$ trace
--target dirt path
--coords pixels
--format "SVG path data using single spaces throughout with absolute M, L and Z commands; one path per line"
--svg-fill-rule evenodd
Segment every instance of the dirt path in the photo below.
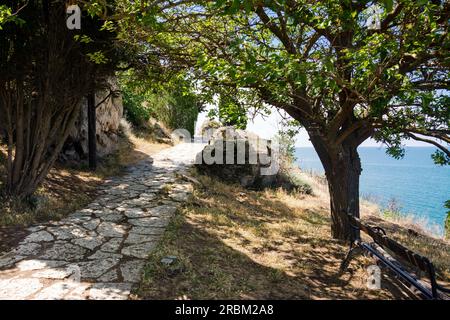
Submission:
M 185 172 L 203 146 L 199 144 L 179 144 L 144 160 L 128 169 L 126 175 L 108 180 L 100 188 L 99 197 L 84 209 L 73 213 L 63 220 L 35 226 L 28 229 L 31 233 L 14 249 L 0 257 L 0 299 L 127 299 L 133 287 L 140 282 L 147 256 L 157 244 L 169 221 L 179 205 L 189 197 L 192 187 L 189 182 L 177 179 L 176 174 Z

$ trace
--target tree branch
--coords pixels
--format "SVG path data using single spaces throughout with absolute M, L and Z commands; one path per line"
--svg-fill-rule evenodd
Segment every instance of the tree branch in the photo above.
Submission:
M 409 132 L 410 133 L 406 133 L 409 137 L 415 140 L 428 143 L 433 145 L 440 149 L 442 151 L 449 157 L 450 157 L 450 150 L 449 150 L 437 142 L 433 140 L 419 137 Z

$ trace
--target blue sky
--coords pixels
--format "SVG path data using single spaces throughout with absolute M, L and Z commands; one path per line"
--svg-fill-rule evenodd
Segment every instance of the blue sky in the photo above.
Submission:
M 246 129 L 257 134 L 261 137 L 267 139 L 271 139 L 277 133 L 281 116 L 274 109 L 270 116 L 264 118 L 259 115 L 255 117 L 254 121 L 249 121 Z M 312 147 L 312 144 L 310 143 L 308 135 L 303 128 L 300 133 L 296 138 L 296 147 Z M 198 132 L 200 127 L 207 118 L 206 115 L 209 109 L 200 114 L 198 119 L 196 128 L 196 132 Z M 418 141 L 409 140 L 405 141 L 405 145 L 410 146 L 429 146 L 431 145 Z M 372 147 L 379 147 L 382 145 L 371 139 L 364 142 L 361 146 Z

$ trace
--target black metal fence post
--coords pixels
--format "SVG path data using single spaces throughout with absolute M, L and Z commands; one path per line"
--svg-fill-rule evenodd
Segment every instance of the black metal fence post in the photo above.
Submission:
M 87 99 L 88 105 L 88 132 L 89 164 L 89 168 L 95 171 L 97 167 L 97 156 L 96 133 L 96 113 L 95 98 L 95 94 L 93 93 L 88 95 Z

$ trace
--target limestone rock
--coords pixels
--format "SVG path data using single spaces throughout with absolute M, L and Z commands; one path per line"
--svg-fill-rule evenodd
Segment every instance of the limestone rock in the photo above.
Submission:
M 75 245 L 65 242 L 60 242 L 54 244 L 51 248 L 47 249 L 41 257 L 43 259 L 55 260 L 74 261 L 82 259 L 85 254 L 86 254 L 87 250 L 79 246 Z
M 118 94 L 113 94 L 96 108 L 96 126 L 97 148 L 98 156 L 102 157 L 115 151 L 117 146 L 120 124 L 123 114 L 123 108 L 122 97 Z M 85 98 L 80 113 L 74 127 L 71 131 L 60 156 L 61 160 L 78 160 L 86 158 L 88 154 L 88 130 L 87 107 L 87 101 Z M 102 91 L 98 91 L 95 96 L 95 100 L 96 104 L 101 103 L 110 93 L 109 89 Z M 111 78 L 108 82 L 112 91 L 119 89 L 115 79 Z
M 25 238 L 23 242 L 27 243 L 30 242 L 46 242 L 51 241 L 54 239 L 52 235 L 49 233 L 45 231 L 40 231 L 38 232 L 32 233 L 28 236 Z
M 130 260 L 121 264 L 121 268 L 120 266 L 122 276 L 124 281 L 126 282 L 137 283 L 140 281 L 143 271 L 145 265 L 145 261 L 135 259 L 137 260 Z
M 196 165 L 199 171 L 205 174 L 218 177 L 225 181 L 241 184 L 243 187 L 252 188 L 261 188 L 268 187 L 275 183 L 276 179 L 278 165 L 274 152 L 271 148 L 271 142 L 267 140 L 262 139 L 256 135 L 247 131 L 236 129 L 233 127 L 223 127 L 216 130 L 208 144 L 197 156 Z
M 126 230 L 124 226 L 122 225 L 111 222 L 103 222 L 98 226 L 97 231 L 98 233 L 103 235 L 105 237 L 122 237 L 126 234 Z
M 24 299 L 40 290 L 44 285 L 39 279 L 27 278 L 16 279 L 15 277 L 11 279 L 0 279 L 0 300 L 16 299 L 14 300 Z

